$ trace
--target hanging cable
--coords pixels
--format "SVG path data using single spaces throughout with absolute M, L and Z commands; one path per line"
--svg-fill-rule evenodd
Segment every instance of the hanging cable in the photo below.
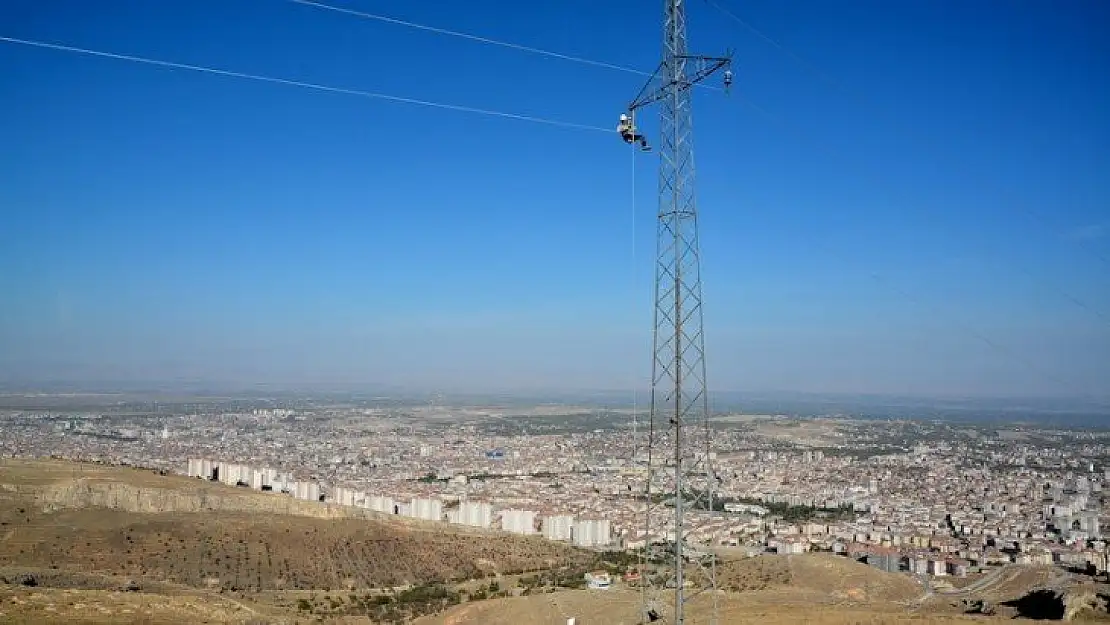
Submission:
M 310 0 L 288 0 L 298 4 L 348 14 L 356 17 L 398 25 L 410 28 L 536 54 L 553 58 L 640 75 L 650 74 L 638 69 L 499 40 L 398 19 L 376 14 L 333 6 Z M 706 0 L 710 5 L 769 44 L 791 57 L 817 78 L 843 91 L 845 87 L 832 77 L 824 73 L 815 65 L 745 21 L 716 0 Z M 793 125 L 740 94 L 740 100 L 754 111 L 776 124 L 786 127 L 799 137 L 809 139 Z M 1058 293 L 1076 305 L 1086 309 L 1104 321 L 1108 316 L 1055 285 Z M 1043 225 L 1049 222 L 1041 215 L 1026 207 L 1025 213 Z M 1084 246 L 1100 260 L 1110 265 L 1110 260 L 1088 246 Z M 821 144 L 822 150 L 838 158 L 843 157 L 835 150 Z M 716 90 L 720 88 L 699 83 L 698 86 Z M 983 340 L 982 334 L 974 333 L 977 339 Z M 1003 348 L 998 351 L 1013 353 Z M 989 344 L 1000 345 L 988 339 Z
M 616 64 L 505 41 L 454 30 L 447 29 L 381 15 L 327 4 L 311 0 L 287 0 L 295 4 L 331 11 L 364 19 L 377 21 L 442 35 L 464 39 L 488 45 L 496 46 L 591 66 L 643 76 L 651 76 L 653 72 Z M 723 92 L 723 88 L 704 83 L 699 83 L 694 87 Z
M 418 99 L 381 93 L 329 86 L 306 82 L 195 65 L 160 60 L 144 57 L 95 50 L 39 41 L 0 36 L 0 42 L 29 46 L 158 66 L 206 73 L 223 76 L 311 89 L 327 92 L 358 96 L 395 102 L 524 121 L 580 130 L 587 130 L 609 133 L 608 129 L 590 125 L 567 122 L 528 115 Z
M 715 0 L 705 0 L 708 4 L 767 43 L 789 56 L 802 67 L 820 80 L 829 84 L 838 89 L 842 88 L 838 82 L 823 72 L 817 67 L 776 40 L 767 35 L 748 22 L 744 20 Z
M 773 47 L 790 57 L 800 66 L 819 80 L 827 83 L 843 94 L 848 94 L 848 89 L 843 84 L 791 49 L 763 32 L 731 11 L 717 0 L 706 0 L 708 4 L 730 19 Z M 1042 213 L 1018 201 L 1013 203 L 1015 210 L 1023 213 L 1047 232 L 1052 230 L 1051 221 Z M 1088 242 L 1080 240 L 1078 244 L 1095 258 L 1110 267 L 1110 259 Z M 784 122 L 749 101 L 745 103 L 761 114 L 777 123 Z M 1081 307 L 1091 309 L 1088 306 L 1065 292 L 1060 292 L 1064 297 Z M 853 89 L 856 98 L 866 100 L 867 96 Z M 1097 311 L 1098 316 L 1105 320 L 1107 315 Z M 878 106 L 873 101 L 871 106 Z
M 647 76 L 652 73 L 614 64 L 561 53 L 538 48 L 494 39 L 468 33 L 441 28 L 367 12 L 326 4 L 310 0 L 288 0 L 293 3 L 336 12 L 353 16 L 402 26 L 418 30 L 465 39 L 485 44 L 492 45 L 597 67 Z
M 631 210 L 632 272 L 633 294 L 634 304 L 637 300 L 638 285 L 637 229 L 636 225 L 637 217 L 636 186 L 637 180 L 636 169 L 637 153 L 634 148 L 631 152 Z M 632 406 L 633 410 L 632 415 L 633 437 L 631 464 L 634 469 L 637 461 L 638 441 L 638 387 L 639 379 L 634 366 L 633 371 Z M 645 576 L 647 560 L 647 547 L 646 542 L 644 547 L 639 550 L 638 561 L 639 588 L 641 597 L 641 604 L 643 604 L 646 591 L 645 586 Z M 632 492 L 634 500 L 640 495 L 634 488 Z M 645 501 L 645 506 L 650 506 L 650 501 Z M 635 523 L 630 530 L 635 531 Z M 644 614 L 640 614 L 638 618 L 642 619 Z M 633 309 L 638 309 L 638 304 Z
M 937 306 L 931 305 L 876 271 L 867 271 L 869 277 L 882 287 L 894 293 L 910 303 L 927 311 L 932 319 L 944 319 L 955 328 L 980 342 L 1003 357 L 1022 366 L 1031 373 L 1051 382 L 1059 387 L 1070 391 L 1079 397 L 1098 400 L 1098 395 L 1082 387 L 1069 378 L 1056 375 L 1044 369 L 1005 344 L 991 338 L 967 322 L 946 314 Z M 820 236 L 811 236 L 810 243 L 813 247 L 823 250 L 825 254 L 847 264 L 851 262 L 829 244 L 825 238 Z
M 636 205 L 636 161 L 637 153 L 632 149 L 631 188 L 631 219 L 632 275 L 633 297 L 635 304 L 638 291 L 638 269 L 636 225 L 637 212 Z M 638 405 L 638 375 L 634 367 L 633 371 L 632 402 L 632 427 L 633 431 L 632 442 L 632 463 L 635 464 L 638 439 L 638 417 L 637 413 Z M 638 309 L 638 302 L 632 309 Z

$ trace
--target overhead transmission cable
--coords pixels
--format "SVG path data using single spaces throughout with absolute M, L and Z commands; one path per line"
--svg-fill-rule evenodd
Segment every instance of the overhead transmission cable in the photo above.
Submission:
M 552 58 L 644 76 L 651 74 L 639 69 L 557 52 L 545 49 L 399 19 L 383 15 L 339 7 L 312 0 L 287 0 L 293 3 L 395 25 L 535 54 Z M 844 86 L 803 57 L 747 22 L 715 0 L 706 0 L 710 5 L 766 42 L 789 56 L 817 78 L 844 92 Z M 1063 380 L 1040 370 L 1030 362 L 1019 357 L 1014 351 L 987 337 L 977 330 L 961 324 L 961 328 L 977 339 L 994 349 L 1022 363 L 1028 368 L 1061 385 L 1072 386 Z M 740 100 L 759 114 L 775 123 L 789 127 L 795 126 L 741 95 Z M 1064 297 L 1079 306 L 1088 310 L 1103 320 L 1107 318 L 1104 314 L 1058 287 L 1054 288 Z M 923 304 L 903 289 L 896 287 L 879 275 L 871 272 L 872 278 L 914 303 Z M 827 146 L 820 146 L 823 150 L 838 158 L 842 157 L 838 151 Z M 1027 213 L 1045 224 L 1045 219 L 1027 208 Z M 808 139 L 804 133 L 799 133 L 797 128 L 791 128 L 800 138 Z M 714 86 L 698 84 L 710 89 L 720 89 Z M 1107 260 L 1091 249 L 1101 260 Z
M 102 51 L 34 40 L 0 36 L 0 42 L 41 48 L 170 68 L 186 70 L 268 83 L 299 87 L 321 91 L 369 98 L 428 107 L 543 124 L 571 129 L 612 133 L 610 129 L 597 126 L 557 120 L 530 115 L 420 99 L 375 92 L 330 86 L 307 82 L 222 69 L 161 60 L 139 56 Z
M 138 63 L 269 83 L 382 100 L 537 123 L 565 128 L 610 133 L 608 128 L 489 109 L 419 99 L 382 93 L 330 86 L 307 82 L 150 58 L 14 37 L 0 36 L 1 42 Z M 484 43 L 532 52 L 556 58 L 642 75 L 649 73 L 640 70 L 496 40 L 369 14 L 365 15 L 307 0 L 288 0 L 301 4 L 345 12 L 351 12 L 362 17 L 396 23 L 414 28 L 470 39 Z M 790 126 L 786 121 L 744 98 L 746 104 L 764 116 L 779 124 Z M 1013 352 L 975 331 L 973 335 L 994 348 L 1013 356 Z M 840 154 L 826 146 L 819 146 L 836 157 Z M 779 48 L 784 46 L 765 36 L 760 36 Z M 1064 296 L 1082 306 L 1080 301 L 1063 292 Z M 881 277 L 873 274 L 877 281 L 884 282 Z M 745 27 L 754 28 L 744 22 Z
M 706 0 L 707 3 L 767 43 L 778 49 L 819 79 L 839 89 L 843 87 L 840 83 L 798 54 L 776 40 L 767 35 L 731 11 L 715 0 Z
M 948 315 L 950 323 L 955 324 L 960 329 L 997 352 L 1016 362 L 1034 374 L 1039 375 L 1061 387 L 1079 395 L 1097 398 L 1097 396 L 1078 385 L 1063 377 L 1044 370 L 1039 366 L 1009 347 L 992 339 L 968 323 L 955 319 Z M 875 271 L 870 271 L 871 278 L 887 289 L 896 293 L 909 302 L 927 310 L 933 315 L 935 319 L 946 315 L 936 308 L 922 301 Z
M 759 38 L 788 55 L 809 72 L 821 80 L 830 84 L 842 92 L 847 91 L 841 83 L 822 71 L 803 57 L 786 46 L 763 32 L 728 9 L 716 0 L 706 0 L 707 3 L 735 22 L 751 32 Z M 1085 310 L 1097 317 L 1103 322 L 1110 322 L 1110 316 L 1067 291 L 1055 283 L 1036 276 L 1027 268 L 1015 265 L 1014 267 L 1024 274 L 1033 282 L 1053 291 L 1076 306 Z M 794 125 L 781 118 L 766 111 L 759 111 L 766 117 L 775 123 L 788 127 L 798 138 L 814 143 Z M 1020 205 L 1017 209 L 1039 222 L 1044 227 L 1048 227 L 1048 221 L 1042 215 L 1025 205 Z M 845 160 L 839 151 L 818 143 L 818 147 L 838 160 Z M 1095 250 L 1088 247 L 1088 251 L 1104 262 L 1110 262 Z M 876 176 L 878 188 L 883 186 L 882 178 Z
M 640 153 L 635 150 L 630 150 L 632 155 L 631 164 L 631 241 L 633 298 L 635 302 L 635 295 L 638 291 L 638 279 L 637 234 L 636 221 L 637 217 L 636 186 L 637 181 L 636 168 L 636 160 Z M 639 381 L 636 368 L 634 368 L 632 379 L 632 439 L 631 464 L 635 464 L 638 440 L 638 387 Z
M 341 7 L 312 0 L 287 0 L 292 3 L 375 21 L 401 26 L 417 30 L 464 39 L 487 45 L 497 46 L 556 59 L 643 76 L 651 76 L 653 73 L 612 63 L 496 39 L 471 33 L 428 25 L 375 13 Z M 633 277 L 634 287 L 638 277 L 635 267 L 638 263 L 636 252 L 636 198 L 635 194 L 636 176 L 636 153 L 632 159 L 632 259 L 634 268 Z M 634 382 L 632 399 L 633 419 L 633 454 L 635 454 L 638 428 L 638 391 Z M 697 86 L 720 90 L 700 82 Z M 756 110 L 760 110 L 758 106 L 752 105 Z
M 1022 265 L 1011 263 L 1010 268 L 1022 273 L 1032 282 L 1053 291 L 1076 306 L 1085 310 L 1097 317 L 1103 322 L 1110 323 L 1110 316 L 1105 313 L 1098 308 L 1075 296 L 1053 281 L 1038 277 L 1031 271 Z M 846 161 L 845 155 L 833 147 L 813 140 L 809 137 L 794 124 L 768 112 L 765 116 L 796 137 L 812 144 L 815 148 L 841 162 Z M 873 184 L 874 188 L 885 190 L 889 195 L 890 191 L 885 180 L 881 176 L 871 175 L 866 170 L 863 174 Z M 926 213 L 929 209 L 917 209 Z
M 993 339 L 970 323 L 945 313 L 940 308 L 914 296 L 910 291 L 900 286 L 896 282 L 874 270 L 866 270 L 867 275 L 880 286 L 892 292 L 915 306 L 927 310 L 933 319 L 945 319 L 951 325 L 1005 357 L 1019 364 L 1032 373 L 1044 378 L 1062 388 L 1066 388 L 1080 396 L 1101 400 L 1100 396 L 1085 389 L 1066 378 L 1058 376 L 1038 366 L 1030 359 L 1024 357 L 1017 351 L 998 341 Z M 828 243 L 827 236 L 811 236 L 811 243 L 829 256 L 847 264 L 851 264 L 846 257 Z M 1095 314 L 1102 315 L 1097 310 L 1091 309 Z
M 724 15 L 756 36 L 793 59 L 798 65 L 820 80 L 829 84 L 844 94 L 848 91 L 842 83 L 820 69 L 813 63 L 783 44 L 760 30 L 730 10 L 717 0 L 706 0 L 706 2 Z M 1019 205 L 1015 209 L 1024 213 L 1042 227 L 1051 229 L 1050 222 L 1043 214 L 1025 205 Z M 1110 259 L 1084 241 L 1080 241 L 1080 246 L 1102 262 L 1110 266 Z M 1077 301 L 1065 292 L 1064 296 L 1069 300 Z M 774 120 L 775 116 L 764 113 L 766 116 Z M 1106 315 L 1102 313 L 1097 314 L 1105 320 Z M 1085 308 L 1090 308 L 1085 305 L 1079 304 Z
M 436 27 L 386 16 L 327 4 L 310 0 L 288 0 L 293 3 L 341 13 L 370 20 L 374 20 L 433 33 L 466 39 L 477 42 L 550 57 L 598 67 L 648 76 L 649 72 L 605 62 L 552 51 L 530 46 L 508 42 L 459 31 Z
M 652 72 L 618 64 L 506 41 L 460 31 L 438 27 L 379 14 L 341 7 L 311 0 L 287 0 L 292 3 L 336 12 L 370 20 L 402 26 L 409 28 L 468 40 L 476 42 L 539 55 L 566 61 L 643 76 L 653 76 Z M 724 90 L 720 87 L 699 83 L 696 87 L 720 91 Z

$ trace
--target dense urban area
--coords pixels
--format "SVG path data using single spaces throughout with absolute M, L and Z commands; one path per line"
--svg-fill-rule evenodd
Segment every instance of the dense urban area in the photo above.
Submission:
M 51 457 L 149 468 L 331 505 L 360 507 L 378 513 L 545 537 L 587 548 L 632 549 L 663 537 L 645 535 L 643 483 L 647 465 L 645 416 L 628 408 L 551 405 L 520 407 L 453 406 L 374 399 L 354 401 L 195 400 L 162 403 L 149 401 L 41 402 L 23 396 L 23 405 L 0 412 L 0 453 L 13 458 Z M 1103 495 L 1110 490 L 1110 431 L 914 420 L 911 415 L 896 419 L 807 418 L 736 413 L 715 415 L 709 455 L 717 477 L 713 511 L 704 506 L 687 511 L 692 542 L 747 554 L 825 551 L 849 556 L 886 571 L 912 573 L 935 585 L 1010 563 L 1052 565 L 1094 575 L 1107 570 Z M 665 503 L 656 508 L 661 518 L 669 513 Z

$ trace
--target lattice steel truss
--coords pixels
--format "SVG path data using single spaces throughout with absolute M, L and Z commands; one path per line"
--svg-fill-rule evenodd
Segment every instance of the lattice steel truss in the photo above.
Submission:
M 660 159 L 651 406 L 643 513 L 645 540 L 641 561 L 641 621 L 672 624 L 717 623 L 716 562 L 709 537 L 692 535 L 685 518 L 693 510 L 712 511 L 716 475 L 711 464 L 702 309 L 702 296 L 691 117 L 691 91 L 695 85 L 723 68 L 726 89 L 731 83 L 731 58 L 687 55 L 685 0 L 665 0 L 663 61 L 628 108 L 631 119 L 640 108 L 657 102 L 661 108 L 658 148 Z M 702 593 L 707 596 L 696 620 L 687 613 L 687 606 Z

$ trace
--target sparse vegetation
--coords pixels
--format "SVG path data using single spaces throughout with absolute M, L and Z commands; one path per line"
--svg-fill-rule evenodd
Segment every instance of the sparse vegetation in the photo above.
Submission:
M 461 594 L 440 583 L 430 583 L 410 587 L 394 595 L 369 593 L 361 595 L 351 594 L 346 598 L 325 595 L 321 600 L 300 599 L 297 603 L 297 611 L 319 617 L 363 616 L 371 618 L 374 622 L 400 625 L 420 616 L 439 612 L 462 601 Z
M 57 567 L 70 572 L 118 574 L 117 589 L 130 580 L 159 580 L 199 588 L 213 588 L 242 594 L 281 590 L 342 589 L 367 590 L 410 585 L 441 584 L 483 577 L 491 571 L 508 574 L 542 570 L 553 566 L 582 565 L 590 560 L 590 553 L 538 538 L 510 538 L 453 531 L 449 526 L 429 528 L 397 521 L 357 519 L 328 519 L 283 515 L 258 515 L 247 512 L 173 512 L 138 515 L 108 509 L 76 509 L 41 512 L 12 494 L 4 494 L 8 501 L 0 501 L 0 520 L 9 521 L 16 515 L 29 518 L 17 541 L 0 542 L 0 565 L 47 569 Z M 196 489 L 195 481 L 172 477 L 156 477 L 161 488 Z M 122 481 L 140 473 L 124 470 L 98 470 Z M 71 465 L 59 478 L 71 481 L 74 472 Z M 81 527 L 80 541 L 73 541 L 72 527 Z M 220 496 L 220 487 L 211 487 L 210 499 Z M 33 491 L 19 497 L 33 497 Z

